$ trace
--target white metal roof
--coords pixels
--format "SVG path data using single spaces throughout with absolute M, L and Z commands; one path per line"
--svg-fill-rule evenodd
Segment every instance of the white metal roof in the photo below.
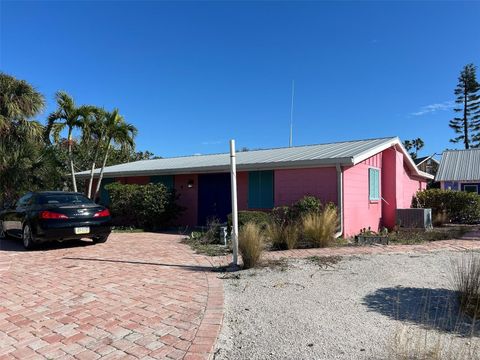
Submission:
M 407 159 L 407 163 L 416 175 L 425 178 L 433 178 L 428 174 L 419 171 L 397 137 L 373 139 L 291 147 L 240 152 L 236 153 L 238 170 L 262 170 L 284 168 L 291 168 L 342 165 L 347 166 L 352 166 L 390 147 L 395 146 L 403 152 Z M 228 153 L 219 154 L 203 155 L 145 160 L 106 167 L 104 173 L 105 178 L 117 177 L 151 175 L 163 175 L 192 173 L 223 172 L 229 171 L 230 158 Z M 77 174 L 79 178 L 88 177 L 90 171 L 84 171 Z M 99 174 L 99 169 L 96 169 L 95 174 Z
M 451 150 L 443 152 L 438 171 L 435 178 L 436 181 L 480 181 L 480 149 L 471 149 L 467 150 Z

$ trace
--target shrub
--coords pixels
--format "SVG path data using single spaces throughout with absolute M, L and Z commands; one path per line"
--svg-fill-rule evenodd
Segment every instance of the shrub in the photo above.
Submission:
M 265 228 L 267 224 L 271 222 L 270 214 L 266 212 L 262 211 L 253 211 L 250 210 L 246 211 L 238 211 L 238 222 L 239 228 L 248 223 L 252 222 L 258 225 L 262 228 Z M 228 214 L 228 224 L 231 228 L 232 220 L 232 214 Z
M 448 334 L 438 332 L 427 329 L 419 329 L 402 325 L 396 329 L 393 337 L 388 345 L 388 356 L 382 357 L 391 360 L 456 360 L 460 359 L 465 360 L 478 360 L 478 353 L 480 349 L 480 345 L 477 339 L 472 338 L 467 341 L 463 338 L 459 337 L 453 337 Z
M 305 196 L 293 204 L 291 209 L 293 218 L 297 219 L 301 219 L 305 215 L 313 213 L 317 213 L 321 211 L 322 207 L 321 201 L 317 198 L 313 196 Z
M 279 206 L 281 207 L 276 207 L 272 209 L 271 216 L 271 221 L 274 223 L 282 226 L 292 222 L 293 220 L 292 212 L 290 207 L 286 206 Z
M 254 267 L 258 264 L 263 250 L 263 236 L 260 227 L 256 224 L 252 222 L 248 222 L 242 227 L 239 232 L 239 251 L 242 257 L 243 263 L 243 267 L 246 269 Z
M 465 255 L 461 258 L 453 263 L 453 281 L 455 289 L 458 292 L 461 310 L 476 319 L 480 316 L 480 253 L 472 253 Z
M 434 214 L 432 214 L 433 220 L 432 218 L 432 222 L 434 226 L 440 226 L 448 222 L 448 217 L 445 211 L 441 211 Z
M 302 224 L 303 233 L 306 241 L 310 243 L 314 247 L 327 247 L 334 241 L 338 223 L 337 209 L 328 205 L 322 212 L 316 213 L 311 213 L 304 216 Z
M 184 210 L 176 204 L 177 197 L 174 190 L 169 190 L 164 184 L 153 184 L 143 185 L 112 183 L 104 187 L 108 190 L 110 198 L 110 209 L 112 213 L 114 225 L 131 226 L 147 229 L 156 229 L 170 225 L 173 220 Z
M 425 208 L 431 208 L 432 212 L 433 218 L 439 221 L 444 221 L 447 217 L 451 222 L 464 223 L 478 223 L 480 220 L 480 197 L 478 194 L 459 191 L 432 189 L 427 189 L 429 190 L 418 191 L 412 202 L 412 207 Z
M 287 224 L 289 223 L 280 224 L 276 222 L 272 222 L 266 226 L 266 233 L 269 240 L 271 244 L 272 249 L 279 250 L 287 250 L 295 248 L 297 244 L 299 237 L 299 233 L 297 224 Z
M 287 249 L 293 249 L 297 247 L 297 244 L 300 236 L 299 231 L 298 225 L 296 224 L 291 224 L 283 228 L 283 233 L 285 245 Z
M 271 217 L 272 221 L 282 225 L 287 224 L 298 222 L 306 215 L 312 213 L 317 213 L 321 211 L 323 207 L 319 199 L 315 197 L 311 196 L 306 196 L 296 202 L 291 206 L 282 206 L 274 208 L 271 213 Z
M 221 242 L 221 237 L 220 230 L 221 224 L 219 219 L 215 217 L 207 219 L 207 229 L 206 231 L 201 238 L 201 241 L 208 244 L 219 243 Z
M 288 248 L 285 242 L 283 231 L 283 226 L 275 222 L 271 222 L 273 223 L 268 224 L 266 228 L 266 235 L 271 245 L 272 249 L 281 250 L 288 249 Z

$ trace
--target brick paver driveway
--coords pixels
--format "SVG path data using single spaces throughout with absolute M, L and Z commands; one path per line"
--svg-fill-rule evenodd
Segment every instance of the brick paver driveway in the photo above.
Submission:
M 180 243 L 180 236 L 160 234 L 139 233 L 135 234 L 112 234 L 106 244 L 92 245 L 87 241 L 44 247 L 39 250 L 28 252 L 22 250 L 18 241 L 0 239 L 0 359 L 61 359 L 115 359 L 142 358 L 205 359 L 209 357 L 220 328 L 223 314 L 223 290 L 221 281 L 211 272 L 209 262 L 205 257 L 196 255 L 186 246 Z

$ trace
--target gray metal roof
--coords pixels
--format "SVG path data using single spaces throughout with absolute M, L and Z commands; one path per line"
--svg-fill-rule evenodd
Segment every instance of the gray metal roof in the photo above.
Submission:
M 435 154 L 428 156 L 426 156 L 422 157 L 413 159 L 415 163 L 417 166 L 430 159 L 436 163 L 439 164 L 439 161 L 434 158 Z
M 450 150 L 443 153 L 438 171 L 435 178 L 436 181 L 480 181 L 480 149 L 470 149 L 468 150 Z
M 254 170 L 335 165 L 353 165 L 391 146 L 401 146 L 400 140 L 396 137 L 383 138 L 322 144 L 240 152 L 236 154 L 237 170 Z M 191 156 L 138 161 L 106 167 L 104 173 L 105 178 L 111 177 L 192 173 L 218 172 L 229 171 L 230 158 L 229 153 Z M 88 177 L 89 171 L 77 173 L 80 178 Z M 412 161 L 414 169 L 419 173 Z M 422 172 L 419 176 L 425 176 Z M 96 174 L 100 173 L 98 168 Z

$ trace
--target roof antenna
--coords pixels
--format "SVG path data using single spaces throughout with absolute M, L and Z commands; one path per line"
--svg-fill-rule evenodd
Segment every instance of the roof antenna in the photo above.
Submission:
M 294 80 L 292 80 L 292 90 L 291 105 L 290 124 L 290 134 L 289 143 L 289 147 L 292 147 L 293 145 L 293 118 L 294 100 Z

